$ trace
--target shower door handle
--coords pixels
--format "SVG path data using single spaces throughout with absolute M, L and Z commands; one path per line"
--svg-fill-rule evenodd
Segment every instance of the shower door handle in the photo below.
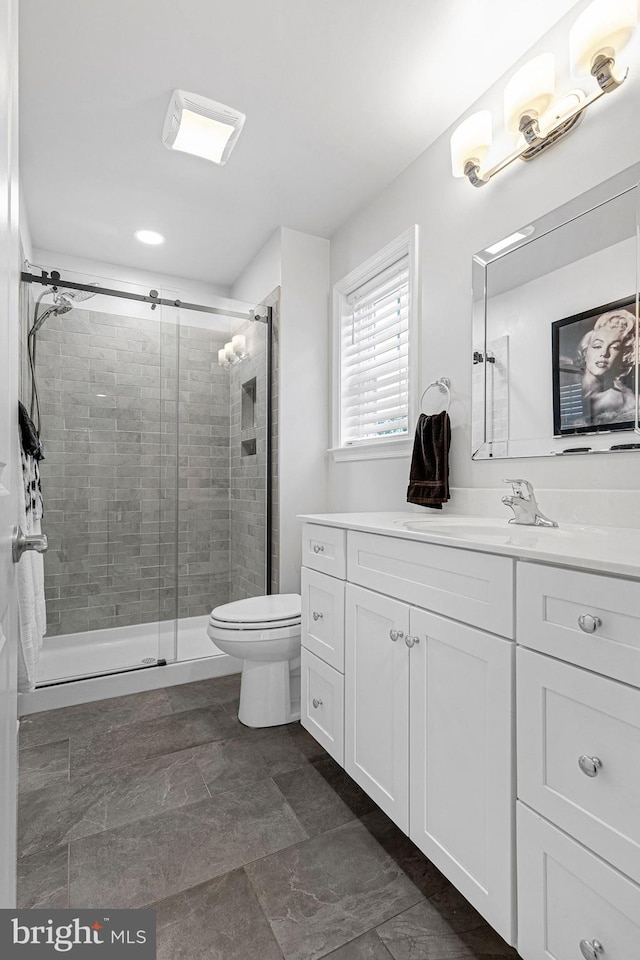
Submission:
M 30 535 L 25 535 L 19 525 L 14 530 L 12 542 L 12 552 L 13 562 L 18 563 L 25 551 L 34 551 L 43 554 L 48 550 L 48 542 L 46 534 Z

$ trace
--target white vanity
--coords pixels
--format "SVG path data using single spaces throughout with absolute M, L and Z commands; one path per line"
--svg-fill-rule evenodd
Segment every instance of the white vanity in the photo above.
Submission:
M 499 520 L 371 513 L 303 517 L 302 624 L 302 724 L 526 960 L 629 960 L 640 956 L 640 548 L 635 530 L 518 527 Z

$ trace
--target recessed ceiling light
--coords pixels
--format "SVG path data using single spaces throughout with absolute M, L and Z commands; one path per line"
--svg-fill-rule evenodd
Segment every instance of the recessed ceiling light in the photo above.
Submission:
M 163 143 L 167 148 L 189 153 L 209 160 L 222 166 L 226 162 L 239 136 L 245 121 L 245 115 L 228 106 L 201 96 L 180 90 L 175 90 L 170 101 L 162 133 Z
M 163 235 L 155 231 L 146 229 L 140 229 L 135 232 L 135 236 L 137 240 L 143 243 L 151 245 L 159 245 L 165 242 L 165 239 Z

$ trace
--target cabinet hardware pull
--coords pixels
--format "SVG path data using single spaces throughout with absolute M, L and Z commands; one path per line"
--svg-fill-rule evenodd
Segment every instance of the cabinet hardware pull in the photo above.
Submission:
M 396 641 L 403 638 L 404 634 L 402 630 L 391 629 L 389 632 L 389 636 L 392 641 Z
M 420 639 L 418 635 L 414 636 L 408 635 L 405 639 L 406 646 L 410 648 L 414 646 L 419 644 Z
M 324 546 L 321 544 L 316 544 L 318 543 L 314 544 L 313 549 L 316 554 L 324 552 Z
M 322 700 L 314 697 L 312 701 L 313 707 L 317 709 L 318 707 L 323 705 L 323 701 Z
M 580 941 L 580 949 L 585 960 L 598 960 L 598 956 L 604 952 L 604 949 L 601 943 L 595 939 L 591 941 L 584 939 Z
M 581 630 L 586 633 L 593 634 L 602 624 L 600 617 L 587 614 L 581 614 L 578 619 L 578 624 Z
M 602 761 L 597 757 L 590 757 L 582 754 L 578 759 L 578 764 L 582 772 L 587 776 L 592 778 L 597 776 L 600 768 L 602 767 Z
M 318 621 L 318 620 L 323 618 L 323 616 L 322 612 L 313 611 L 312 617 L 313 616 L 313 621 Z

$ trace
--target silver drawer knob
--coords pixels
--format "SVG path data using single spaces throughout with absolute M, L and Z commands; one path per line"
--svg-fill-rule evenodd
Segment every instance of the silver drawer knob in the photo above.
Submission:
M 579 615 L 578 624 L 581 630 L 586 633 L 592 634 L 603 624 L 599 617 L 588 614 Z
M 585 939 L 580 941 L 580 949 L 583 957 L 587 960 L 598 960 L 599 955 L 603 953 L 604 949 L 601 943 L 595 939 L 590 941 Z
M 321 544 L 317 544 L 317 543 L 313 545 L 313 549 L 316 554 L 318 554 L 324 552 L 324 546 Z
M 317 708 L 323 705 L 323 701 L 321 699 L 317 698 L 313 698 L 312 703 L 314 708 L 318 709 Z
M 322 612 L 313 611 L 312 615 L 314 621 L 318 621 L 318 620 L 323 618 L 323 616 Z
M 404 635 L 403 631 L 399 630 L 391 629 L 389 632 L 389 636 L 391 640 L 395 642 L 399 639 L 403 639 Z
M 414 636 L 408 635 L 405 639 L 406 646 L 410 648 L 414 646 L 419 644 L 420 639 L 419 636 Z
M 599 771 L 602 766 L 602 761 L 597 757 L 590 757 L 585 755 L 581 755 L 578 760 L 578 764 L 582 772 L 587 776 L 592 778 L 597 776 Z

